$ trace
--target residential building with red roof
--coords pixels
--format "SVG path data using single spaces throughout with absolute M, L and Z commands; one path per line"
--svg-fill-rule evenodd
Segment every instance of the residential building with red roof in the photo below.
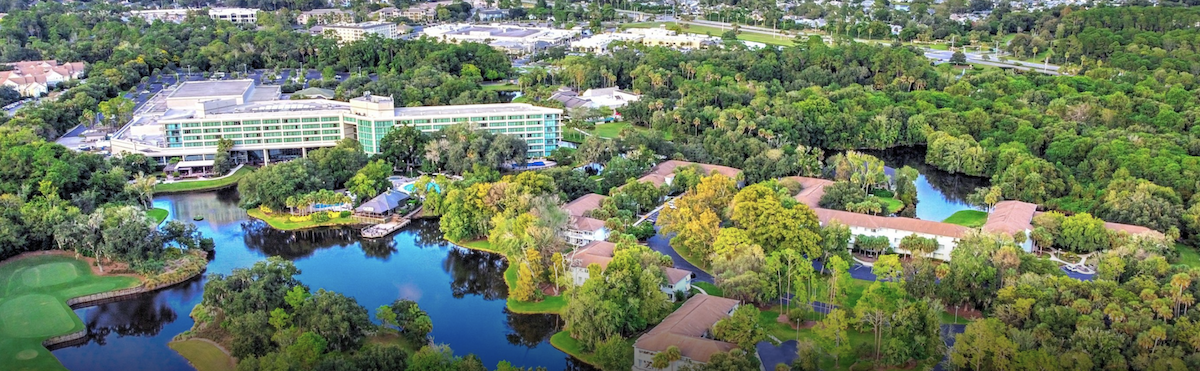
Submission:
M 634 345 L 635 353 L 634 371 L 658 371 L 663 370 L 674 371 L 684 369 L 692 365 L 708 363 L 713 355 L 720 352 L 728 352 L 736 348 L 735 344 L 714 339 L 711 328 L 722 319 L 730 317 L 740 304 L 737 300 L 701 294 L 697 294 L 652 329 L 637 339 Z M 681 359 L 673 362 L 666 369 L 656 369 L 652 367 L 653 355 L 665 351 L 671 346 L 676 346 L 680 351 Z
M 53 87 L 63 82 L 81 77 L 86 67 L 83 62 L 76 62 L 61 64 L 53 60 L 40 60 L 38 61 L 25 61 L 6 64 L 13 69 L 9 71 L 0 71 L 0 85 L 11 87 L 23 96 L 32 97 L 44 95 Z

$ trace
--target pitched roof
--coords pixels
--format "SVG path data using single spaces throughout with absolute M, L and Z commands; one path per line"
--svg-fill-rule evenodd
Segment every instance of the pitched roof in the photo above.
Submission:
M 677 310 L 665 318 L 661 323 L 639 338 L 634 344 L 635 348 L 655 352 L 665 351 L 669 346 L 676 346 L 683 356 L 698 362 L 707 363 L 713 354 L 720 352 L 727 352 L 736 348 L 734 344 L 707 338 L 705 337 L 717 321 L 727 317 L 740 302 L 736 300 L 701 294 L 697 294 L 691 298 Z
M 394 209 L 398 207 L 409 198 L 408 194 L 402 192 L 389 190 L 362 204 L 354 210 L 357 212 L 376 213 L 383 213 Z
M 640 182 L 650 182 L 658 186 L 665 184 L 666 177 L 673 175 L 676 168 L 693 165 L 697 165 L 708 174 L 718 173 L 730 178 L 736 178 L 742 171 L 738 169 L 726 166 L 698 163 L 675 160 L 669 160 L 658 164 L 651 168 L 648 173 L 637 180 Z
M 982 227 L 984 231 L 995 233 L 1011 234 L 1032 229 L 1031 221 L 1036 212 L 1037 205 L 1035 204 L 1019 201 L 1003 201 L 996 204 L 988 215 L 986 223 Z
M 814 209 L 819 208 L 819 202 L 824 193 L 824 187 L 834 183 L 833 181 L 824 179 L 794 176 L 787 178 L 797 181 L 801 186 L 801 191 L 795 197 L 796 200 L 805 204 Z
M 603 200 L 608 197 L 593 193 L 589 193 L 578 198 L 564 205 L 563 208 L 569 215 L 577 217 L 583 217 L 586 213 L 588 211 L 600 208 L 602 204 Z
M 593 264 L 599 265 L 601 269 L 605 269 L 613 258 L 614 254 L 615 244 L 605 241 L 594 241 L 576 250 L 571 256 L 573 266 L 585 268 Z M 573 261 L 578 261 L 577 266 Z
M 1162 233 L 1147 227 L 1127 224 L 1109 222 L 1105 222 L 1105 227 L 1110 230 L 1117 232 L 1125 232 L 1131 235 L 1148 235 L 1160 237 L 1164 236 Z
M 802 190 L 795 196 L 796 200 L 809 206 L 816 214 L 823 225 L 832 220 L 837 220 L 850 226 L 872 229 L 885 228 L 939 236 L 959 238 L 965 235 L 971 229 L 959 225 L 919 219 L 902 217 L 888 217 L 862 214 L 845 211 L 821 208 L 818 203 L 824 192 L 824 187 L 834 183 L 832 181 L 823 179 L 806 177 L 789 177 L 801 184 Z
M 671 267 L 663 268 L 668 280 L 668 284 L 673 284 L 677 283 L 686 277 L 690 277 L 693 273 L 687 270 Z

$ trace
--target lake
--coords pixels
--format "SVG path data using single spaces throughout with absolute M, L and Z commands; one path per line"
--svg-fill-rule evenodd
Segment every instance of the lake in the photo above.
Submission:
M 314 291 L 321 289 L 339 292 L 355 299 L 370 312 L 401 297 L 415 300 L 432 317 L 434 342 L 449 345 L 459 356 L 474 352 L 490 369 L 503 359 L 522 367 L 544 366 L 549 370 L 588 370 L 592 369 L 551 346 L 548 338 L 563 327 L 558 315 L 525 315 L 510 313 L 506 308 L 507 287 L 502 276 L 507 264 L 498 254 L 462 249 L 444 241 L 435 221 L 416 221 L 391 237 L 377 240 L 363 240 L 355 228 L 331 228 L 293 232 L 276 231 L 260 221 L 250 219 L 237 205 L 237 191 L 230 189 L 225 191 L 155 197 L 154 206 L 169 210 L 171 219 L 191 221 L 194 215 L 206 218 L 196 223 L 204 235 L 216 241 L 216 251 L 205 275 L 170 288 L 135 298 L 76 310 L 89 329 L 86 343 L 52 351 L 69 370 L 193 370 L 184 358 L 166 346 L 172 337 L 191 328 L 193 321 L 187 314 L 202 300 L 203 285 L 208 275 L 230 273 L 234 268 L 248 267 L 273 255 L 293 261 L 302 273 L 297 277 Z
M 920 219 L 936 221 L 942 221 L 958 211 L 970 209 L 975 210 L 983 210 L 967 203 L 965 198 L 977 188 L 990 186 L 989 179 L 959 174 L 953 174 L 936 168 L 925 163 L 925 147 L 900 147 L 886 150 L 865 150 L 861 152 L 875 156 L 883 161 L 886 167 L 898 168 L 909 166 L 917 170 L 920 175 L 916 181 L 917 197 L 916 216 Z

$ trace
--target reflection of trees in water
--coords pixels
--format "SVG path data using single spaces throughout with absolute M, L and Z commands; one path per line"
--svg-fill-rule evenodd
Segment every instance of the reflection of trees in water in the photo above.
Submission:
M 317 250 L 336 246 L 344 247 L 361 240 L 358 230 L 351 228 L 320 228 L 298 231 L 282 231 L 272 228 L 265 222 L 254 220 L 242 223 L 244 242 L 250 250 L 256 250 L 270 256 L 279 256 L 289 260 L 294 260 L 312 255 Z M 392 253 L 374 244 L 368 252 L 368 256 L 373 253 L 387 255 Z
M 167 207 L 174 211 L 176 220 L 190 221 L 196 216 L 201 216 L 205 219 L 194 223 L 199 225 L 208 224 L 214 229 L 247 218 L 246 211 L 237 207 L 238 195 L 235 187 L 224 190 L 213 192 L 174 194 L 163 195 L 155 198 L 156 201 L 165 201 L 171 204 Z
M 439 226 L 439 222 L 435 219 L 419 219 L 413 220 L 410 225 L 405 228 L 405 231 L 413 233 L 416 237 L 414 242 L 417 247 L 423 248 L 433 246 L 443 246 L 448 243 L 444 238 Z
M 598 369 L 571 356 L 566 356 L 566 367 L 564 371 L 598 371 Z
M 899 147 L 885 150 L 867 150 L 861 151 L 875 156 L 883 160 L 886 166 L 894 168 L 909 166 L 917 170 L 933 188 L 940 192 L 945 199 L 956 202 L 966 202 L 966 197 L 977 188 L 990 186 L 990 181 L 986 178 L 976 177 L 960 174 L 953 174 L 936 168 L 925 163 L 926 147 Z
M 485 300 L 502 300 L 507 298 L 507 288 L 504 278 L 504 270 L 508 267 L 502 256 L 498 254 L 454 247 L 449 249 L 447 256 L 443 263 L 443 268 L 451 277 L 451 288 L 454 298 L 461 298 L 466 295 L 482 295 Z
M 561 330 L 562 324 L 559 316 L 554 314 L 519 314 L 506 310 L 507 324 L 511 331 L 506 334 L 506 338 L 509 343 L 515 345 L 533 348 L 546 341 L 548 341 L 553 334 Z
M 85 342 L 81 344 L 94 343 L 105 346 L 107 336 L 115 333 L 120 336 L 157 336 L 166 325 L 178 319 L 179 314 L 170 306 L 170 302 L 200 295 L 202 288 L 202 281 L 199 276 L 176 286 L 150 294 L 142 295 L 96 306 L 88 310 L 84 319 L 87 333 Z

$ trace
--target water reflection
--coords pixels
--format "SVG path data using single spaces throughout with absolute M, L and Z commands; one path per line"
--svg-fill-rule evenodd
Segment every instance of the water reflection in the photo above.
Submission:
M 866 150 L 861 152 L 873 155 L 883 160 L 886 166 L 894 168 L 909 166 L 917 170 L 920 174 L 916 182 L 918 197 L 916 216 L 921 219 L 940 221 L 961 210 L 972 209 L 978 209 L 966 202 L 967 197 L 977 188 L 990 186 L 989 179 L 959 174 L 951 174 L 924 163 L 926 147 L 903 147 L 885 150 Z
M 251 220 L 237 206 L 237 192 L 227 191 L 156 197 L 154 205 L 168 210 L 172 219 L 190 221 L 201 215 L 205 220 L 196 222 L 202 233 L 215 239 L 217 250 L 206 274 L 226 274 L 236 268 L 246 267 L 271 255 L 293 260 L 302 273 L 297 277 L 312 288 L 336 291 L 352 297 L 369 310 L 399 298 L 416 299 L 434 321 L 434 341 L 451 346 L 457 354 L 475 353 L 490 367 L 503 360 L 522 367 L 543 366 L 550 370 L 592 370 L 549 345 L 548 338 L 563 327 L 558 315 L 527 315 L 511 313 L 504 308 L 508 290 L 503 276 L 508 264 L 497 254 L 464 249 L 446 243 L 435 220 L 418 220 L 387 239 L 363 240 L 354 227 L 288 232 L 274 230 L 263 222 Z M 189 363 L 166 345 L 173 336 L 189 329 L 193 322 L 188 316 L 193 306 L 201 301 L 204 277 L 145 296 L 76 310 L 89 329 L 86 339 L 53 352 L 70 370 L 191 370 Z

